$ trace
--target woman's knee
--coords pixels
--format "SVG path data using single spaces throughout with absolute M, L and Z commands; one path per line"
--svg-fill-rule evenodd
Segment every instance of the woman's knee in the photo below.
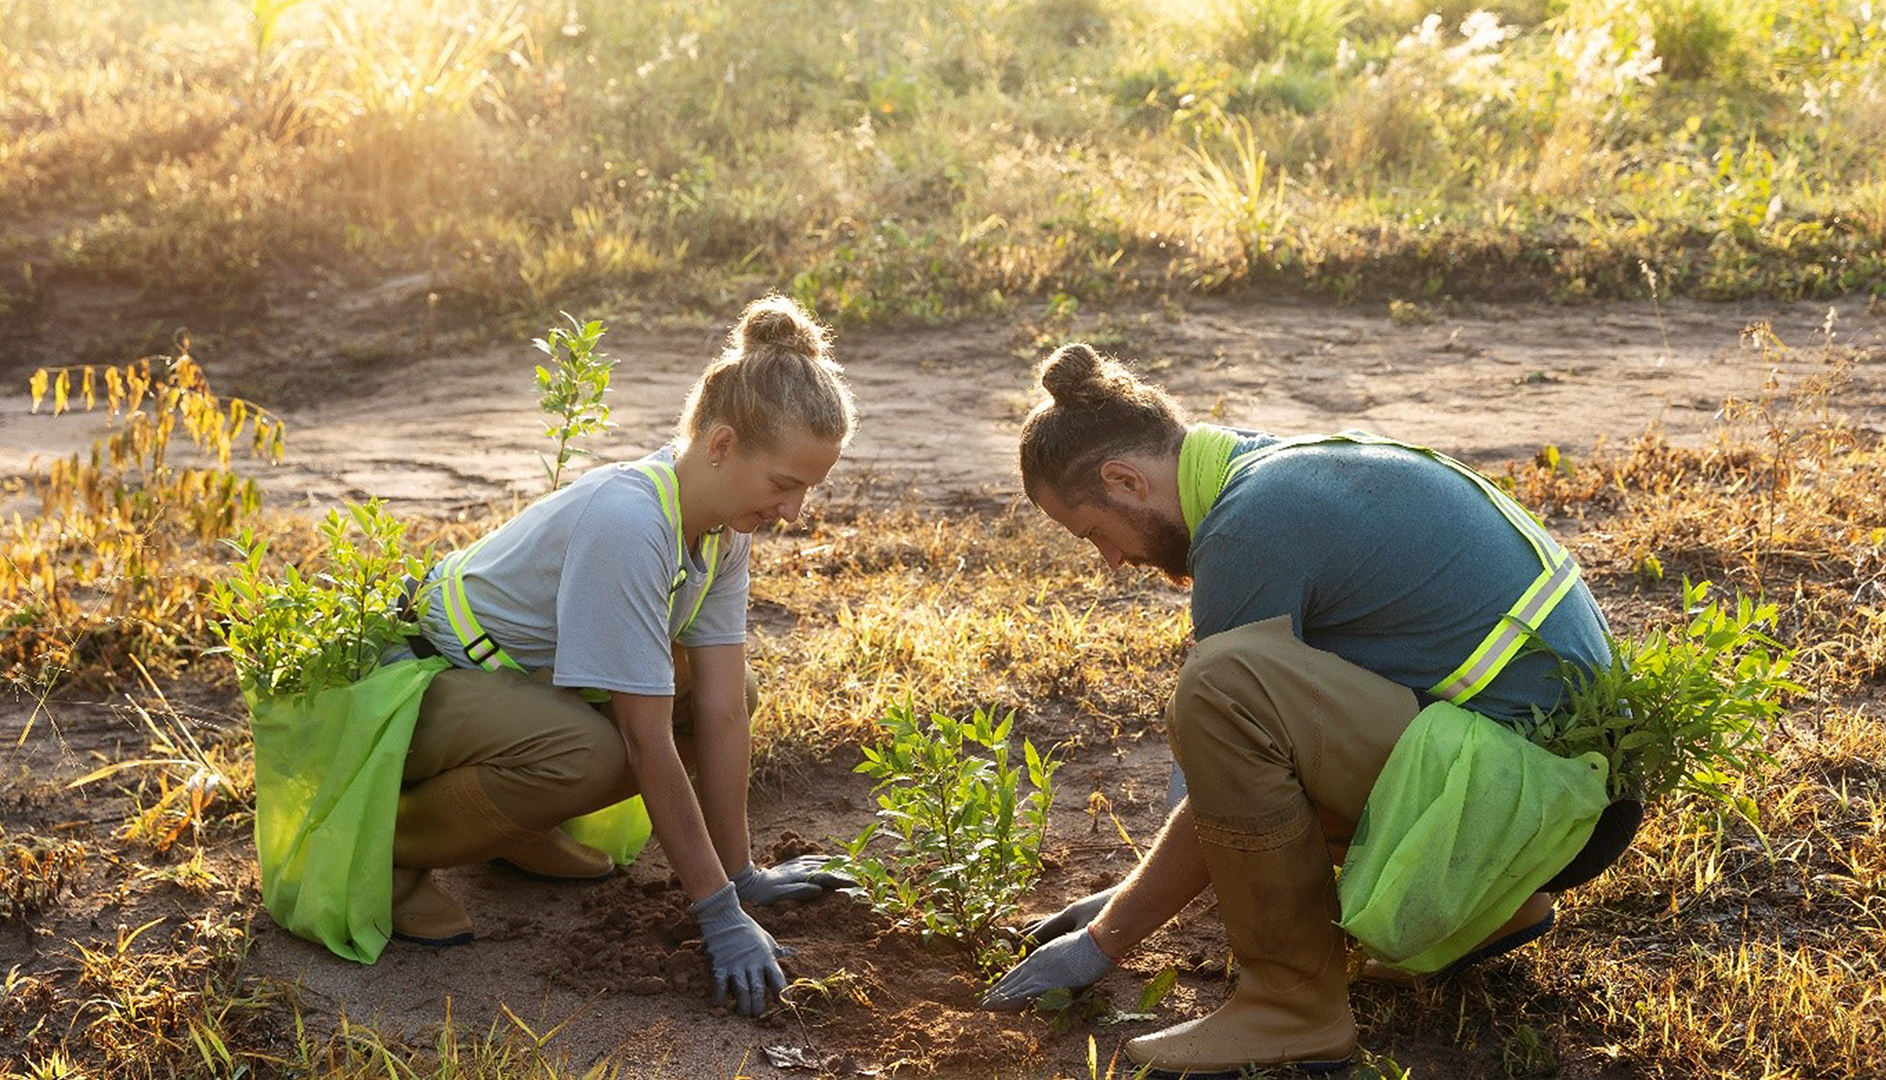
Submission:
M 628 748 L 618 729 L 604 717 L 597 715 L 591 723 L 571 726 L 555 740 L 556 751 L 522 767 L 535 774 L 545 785 L 568 792 L 572 801 L 595 808 L 616 800 L 609 797 L 621 789 L 631 772 Z

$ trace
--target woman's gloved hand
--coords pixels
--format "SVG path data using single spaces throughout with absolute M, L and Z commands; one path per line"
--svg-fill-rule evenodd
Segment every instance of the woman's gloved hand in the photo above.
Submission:
M 1120 887 L 1116 885 L 1072 902 L 1055 914 L 1043 918 L 1023 928 L 1021 934 L 1024 940 L 1039 945 L 1085 927 L 1090 924 Z
M 730 990 L 738 1013 L 755 1018 L 765 1012 L 787 984 L 777 959 L 792 955 L 791 951 L 778 945 L 771 935 L 741 909 L 739 895 L 731 882 L 712 895 L 690 906 L 701 928 L 703 945 L 710 963 L 717 1005 L 726 1003 Z
M 981 1000 L 983 1008 L 999 1011 L 1018 1011 L 1043 994 L 1058 988 L 1077 990 L 1090 986 L 1113 968 L 1115 962 L 1103 953 L 1092 934 L 1083 929 L 1079 932 L 1066 934 L 1038 948 L 994 984 Z
M 784 899 L 801 900 L 814 898 L 829 890 L 855 887 L 857 882 L 847 877 L 823 869 L 832 861 L 832 857 L 817 855 L 802 855 L 770 868 L 758 868 L 752 863 L 731 878 L 740 898 L 744 902 L 767 906 Z

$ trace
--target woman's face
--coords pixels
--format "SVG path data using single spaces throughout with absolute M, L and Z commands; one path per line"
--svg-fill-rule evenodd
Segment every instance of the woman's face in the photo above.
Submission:
M 800 514 L 808 491 L 823 480 L 840 456 L 840 446 L 800 430 L 786 435 L 776 450 L 745 450 L 739 439 L 732 439 L 724 463 L 732 468 L 727 473 L 726 524 L 736 532 L 750 533 L 775 521 L 794 521 Z

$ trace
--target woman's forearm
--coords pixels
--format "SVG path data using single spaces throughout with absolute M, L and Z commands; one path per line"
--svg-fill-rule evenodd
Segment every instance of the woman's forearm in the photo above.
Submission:
M 751 858 L 748 812 L 748 789 L 751 760 L 751 732 L 747 706 L 747 669 L 743 644 L 688 648 L 697 786 L 708 832 L 726 873 L 733 876 L 746 866 Z
M 690 900 L 697 901 L 710 896 L 729 880 L 705 822 L 702 807 L 689 780 L 672 736 L 671 699 L 614 694 L 612 706 L 653 831 L 669 863 Z
M 704 722 L 697 717 L 695 732 L 700 802 L 707 830 L 722 867 L 730 877 L 751 861 L 750 837 L 747 816 L 748 781 L 752 742 L 744 716 Z

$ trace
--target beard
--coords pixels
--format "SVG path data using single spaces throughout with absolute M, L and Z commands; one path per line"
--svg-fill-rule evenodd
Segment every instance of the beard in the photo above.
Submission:
M 1182 523 L 1175 522 L 1148 508 L 1142 507 L 1124 508 L 1132 527 L 1141 538 L 1146 554 L 1142 562 L 1162 572 L 1176 585 L 1184 585 L 1190 582 L 1189 555 L 1192 539 Z

